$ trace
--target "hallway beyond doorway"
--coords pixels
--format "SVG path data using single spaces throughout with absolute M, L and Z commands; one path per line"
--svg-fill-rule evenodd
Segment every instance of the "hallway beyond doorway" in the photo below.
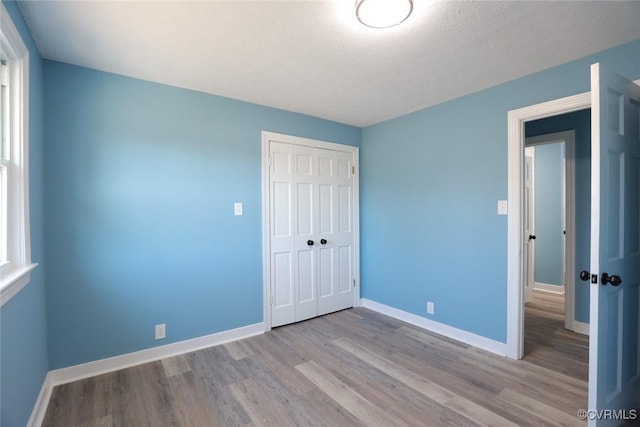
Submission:
M 532 300 L 525 304 L 525 329 L 524 360 L 529 362 L 564 374 L 587 382 L 588 376 L 588 365 L 589 337 L 564 329 L 564 295 L 534 290 Z

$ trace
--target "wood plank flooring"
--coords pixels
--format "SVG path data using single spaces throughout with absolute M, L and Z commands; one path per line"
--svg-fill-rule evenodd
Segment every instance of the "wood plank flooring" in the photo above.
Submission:
M 587 335 L 578 334 L 564 329 L 564 296 L 549 293 L 534 291 L 532 301 L 526 304 L 525 315 L 525 360 L 543 367 L 558 370 L 563 373 L 587 382 L 588 378 L 588 349 L 589 341 Z
M 363 308 L 351 309 L 274 330 L 263 335 L 126 369 L 55 387 L 44 421 L 45 426 L 415 426 L 585 426 L 574 414 L 586 406 L 586 338 L 560 330 L 554 302 L 541 297 L 527 307 L 526 358 L 520 361 L 510 360 L 428 332 Z

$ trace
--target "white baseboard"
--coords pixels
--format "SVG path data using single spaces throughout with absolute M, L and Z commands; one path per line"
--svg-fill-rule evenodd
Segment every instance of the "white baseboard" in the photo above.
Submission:
M 42 425 L 46 412 L 53 388 L 51 382 L 49 373 L 47 373 L 30 417 L 27 424 L 28 427 L 39 427 Z
M 574 319 L 573 326 L 573 331 L 584 335 L 589 335 L 589 323 L 585 323 L 576 321 Z
M 58 385 L 150 362 L 242 339 L 265 333 L 265 323 L 259 323 L 196 338 L 108 358 L 60 369 L 49 371 L 46 377 L 28 423 L 28 427 L 38 427 L 42 424 L 52 392 L 53 388 Z
M 534 290 L 539 291 L 556 294 L 560 294 L 564 295 L 565 293 L 565 286 L 563 285 L 556 285 L 538 282 L 534 282 Z
M 386 315 L 422 328 L 473 346 L 502 356 L 506 355 L 506 344 L 478 335 L 435 321 L 398 309 L 373 301 L 363 298 L 360 303 L 360 306 Z
M 49 372 L 51 381 L 53 386 L 70 382 L 110 372 L 174 356 L 257 335 L 264 333 L 264 322 L 252 325 L 174 343 L 113 357 L 55 370 Z

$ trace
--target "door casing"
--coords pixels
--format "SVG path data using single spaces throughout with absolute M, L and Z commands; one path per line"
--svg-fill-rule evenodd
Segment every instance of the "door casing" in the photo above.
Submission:
M 509 213 L 507 221 L 508 236 L 507 248 L 507 335 L 506 356 L 513 359 L 519 359 L 523 357 L 524 349 L 524 306 L 523 275 L 524 271 L 522 254 L 524 253 L 522 232 L 523 214 L 523 169 L 522 165 L 524 156 L 524 122 L 540 119 L 590 108 L 591 104 L 590 92 L 581 94 L 563 98 L 514 110 L 508 112 L 508 198 Z
M 565 142 L 565 161 L 563 169 L 565 182 L 563 195 L 564 211 L 564 225 L 566 233 L 564 237 L 563 260 L 563 272 L 565 304 L 565 328 L 572 331 L 582 333 L 588 332 L 581 329 L 576 331 L 575 318 L 575 276 L 573 273 L 575 270 L 575 131 L 572 130 L 547 134 L 526 138 L 525 143 L 526 147 L 533 147 L 546 144 Z
M 287 143 L 322 149 L 341 151 L 351 153 L 353 157 L 354 174 L 353 179 L 353 210 L 352 214 L 354 243 L 354 296 L 353 307 L 360 306 L 360 270 L 359 199 L 359 147 L 311 139 L 265 131 L 262 131 L 262 140 L 261 165 L 262 169 L 262 225 L 263 279 L 263 319 L 266 332 L 272 329 L 271 315 L 271 270 L 270 255 L 271 227 L 269 203 L 270 197 L 270 171 L 269 142 L 273 140 L 283 143 Z
M 523 255 L 524 263 L 523 267 L 524 271 L 523 283 L 524 289 L 524 300 L 525 304 L 531 301 L 534 287 L 535 277 L 535 240 L 528 237 L 535 234 L 535 176 L 534 172 L 535 168 L 535 154 L 527 154 L 527 150 L 535 152 L 533 147 L 525 147 L 524 168 L 525 166 L 523 181 L 524 179 L 523 212 L 523 247 L 524 251 Z M 527 179 L 527 172 L 530 177 Z
M 522 161 L 524 154 L 524 126 L 526 122 L 591 108 L 591 92 L 585 92 L 580 94 L 562 98 L 509 111 L 508 116 L 508 206 L 509 212 L 507 222 L 507 337 L 505 356 L 514 359 L 522 359 L 524 346 L 524 328 L 523 253 L 522 227 L 523 217 L 523 172 Z M 635 84 L 640 84 L 640 80 L 636 80 Z

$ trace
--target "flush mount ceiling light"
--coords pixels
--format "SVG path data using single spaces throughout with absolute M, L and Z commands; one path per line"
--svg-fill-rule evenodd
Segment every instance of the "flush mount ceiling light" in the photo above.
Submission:
M 356 0 L 356 16 L 361 23 L 369 27 L 376 28 L 388 28 L 399 24 L 406 20 L 412 12 L 413 4 L 413 0 Z

